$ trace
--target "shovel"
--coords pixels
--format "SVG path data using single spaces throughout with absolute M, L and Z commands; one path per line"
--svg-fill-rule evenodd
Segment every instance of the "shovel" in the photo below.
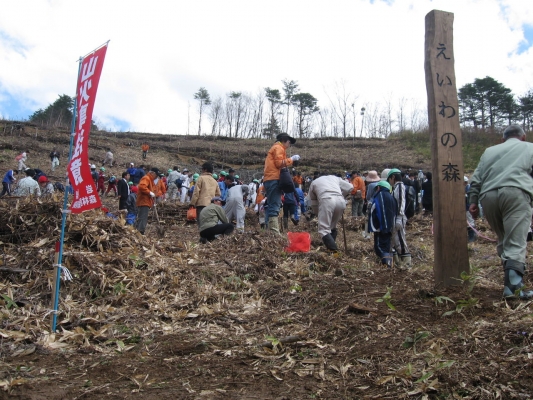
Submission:
M 163 238 L 165 234 L 165 231 L 163 226 L 161 226 L 159 217 L 158 216 L 157 208 L 155 202 L 153 206 L 157 222 L 158 226 L 157 227 L 157 233 L 158 237 Z

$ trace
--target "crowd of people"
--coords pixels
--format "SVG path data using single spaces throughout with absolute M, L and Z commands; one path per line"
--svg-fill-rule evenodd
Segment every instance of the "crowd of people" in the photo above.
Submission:
M 373 232 L 374 250 L 383 265 L 388 268 L 396 265 L 411 268 L 411 256 L 406 237 L 407 220 L 420 211 L 430 215 L 433 211 L 432 174 L 427 172 L 386 168 L 379 174 L 375 170 L 338 173 L 316 172 L 311 176 L 304 176 L 297 169 L 300 155 L 287 156 L 287 150 L 297 141 L 286 134 L 280 134 L 266 156 L 262 179 L 255 178 L 246 183 L 231 169 L 215 172 L 212 163 L 205 162 L 198 174 L 176 165 L 164 172 L 155 167 L 137 166 L 132 161 L 119 178 L 114 175 L 106 176 L 105 164 L 113 165 L 113 154 L 108 148 L 101 167 L 90 166 L 96 188 L 101 196 L 112 194 L 118 198 L 118 211 L 125 213 L 126 223 L 133 225 L 141 234 L 145 233 L 150 209 L 163 201 L 185 204 L 195 209 L 201 243 L 213 241 L 220 235 L 230 235 L 233 231 L 244 233 L 246 209 L 251 208 L 258 214 L 260 229 L 280 235 L 279 216 L 282 212 L 282 229 L 289 230 L 289 220 L 296 226 L 303 215 L 308 221 L 316 216 L 318 223 L 318 232 L 327 251 L 337 252 L 338 225 L 350 200 L 352 217 L 365 219 L 364 237 L 370 239 Z M 468 225 L 465 229 L 469 241 L 476 240 L 475 219 L 483 208 L 489 223 L 498 236 L 497 250 L 505 272 L 504 295 L 531 299 L 533 291 L 524 290 L 522 278 L 525 271 L 526 239 L 531 219 L 531 202 L 533 198 L 533 144 L 523 142 L 526 136 L 519 126 L 512 125 L 504 131 L 504 144 L 487 149 L 471 180 L 464 175 L 466 212 Z M 39 196 L 51 194 L 57 189 L 41 170 L 26 168 L 28 151 L 16 158 L 18 169 L 6 171 L 2 183 L 3 189 L 0 195 Z M 60 154 L 55 148 L 50 154 L 52 172 L 59 164 Z M 142 157 L 146 159 L 149 146 L 143 142 Z M 25 177 L 20 180 L 14 192 L 12 186 L 23 172 Z

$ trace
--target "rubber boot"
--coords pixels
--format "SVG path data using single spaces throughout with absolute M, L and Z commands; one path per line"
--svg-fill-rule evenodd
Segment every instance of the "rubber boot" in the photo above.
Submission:
M 280 235 L 279 222 L 278 217 L 276 216 L 272 217 L 269 217 L 268 224 L 268 226 L 269 230 L 279 235 Z
M 337 229 L 332 229 L 331 231 L 331 235 L 333 238 L 335 242 L 337 237 L 338 231 Z
M 389 269 L 393 268 L 392 267 L 393 256 L 389 254 L 384 254 L 381 260 L 382 265 L 386 266 Z
M 504 289 L 503 296 L 506 298 L 513 298 L 518 297 L 525 300 L 533 298 L 533 291 L 529 290 L 521 290 L 524 286 L 523 279 L 523 274 L 515 269 L 510 269 L 509 260 L 506 263 L 504 283 Z
M 400 258 L 400 262 L 401 266 L 407 268 L 411 268 L 412 266 L 412 261 L 411 254 L 407 253 L 408 254 L 401 255 Z
M 477 238 L 477 234 L 475 232 L 472 228 L 467 228 L 468 230 L 468 242 L 470 243 L 475 242 Z
M 263 223 L 261 224 L 260 225 L 260 229 L 263 230 L 265 229 L 265 224 Z
M 288 231 L 288 218 L 283 218 L 282 221 L 283 225 L 283 229 L 286 231 Z
M 397 253 L 397 252 L 394 251 L 392 254 L 393 262 L 394 260 L 394 265 L 395 265 L 399 266 L 400 264 L 400 259 Z
M 335 241 L 332 235 L 330 234 L 328 234 L 322 237 L 322 239 L 325 245 L 328 250 L 336 252 L 338 249 Z

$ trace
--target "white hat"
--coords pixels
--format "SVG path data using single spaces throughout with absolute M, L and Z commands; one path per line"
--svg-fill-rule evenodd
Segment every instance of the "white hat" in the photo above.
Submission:
M 96 167 L 93 163 L 90 167 L 92 169 L 96 169 Z
M 469 179 L 465 174 L 464 179 L 464 181 L 467 182 L 469 181 Z

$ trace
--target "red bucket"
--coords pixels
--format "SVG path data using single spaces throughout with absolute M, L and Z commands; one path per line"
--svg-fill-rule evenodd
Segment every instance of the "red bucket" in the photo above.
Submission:
M 311 245 L 311 238 L 309 232 L 287 232 L 289 242 L 289 246 L 285 248 L 285 252 L 309 252 Z

